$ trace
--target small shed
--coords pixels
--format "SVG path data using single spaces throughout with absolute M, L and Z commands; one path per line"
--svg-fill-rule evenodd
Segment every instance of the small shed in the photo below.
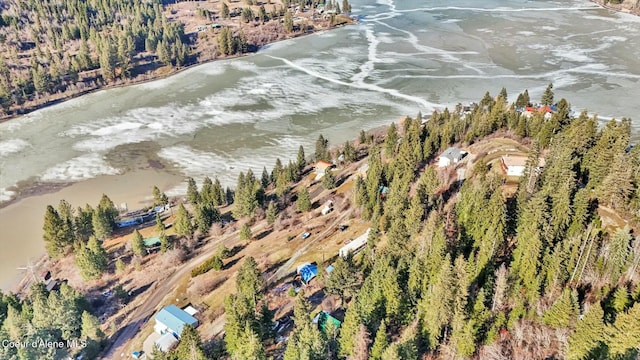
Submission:
M 329 200 L 325 205 L 321 211 L 322 216 L 323 215 L 326 215 L 333 211 L 333 207 L 334 205 L 333 201 Z
M 325 334 L 329 327 L 339 328 L 341 326 L 341 322 L 337 319 L 331 316 L 329 312 L 323 310 L 317 314 L 313 320 L 313 323 L 318 325 L 318 328 Z
M 162 334 L 169 333 L 173 334 L 176 338 L 180 337 L 184 326 L 188 325 L 196 327 L 199 323 L 197 319 L 185 311 L 172 304 L 162 309 L 155 317 L 156 322 L 154 329 L 157 333 Z
M 438 159 L 438 167 L 445 167 L 459 162 L 468 153 L 456 147 L 450 147 L 441 154 Z
M 144 239 L 143 242 L 145 247 L 153 247 L 158 246 L 161 244 L 160 237 L 156 236 L 157 237 L 152 237 Z

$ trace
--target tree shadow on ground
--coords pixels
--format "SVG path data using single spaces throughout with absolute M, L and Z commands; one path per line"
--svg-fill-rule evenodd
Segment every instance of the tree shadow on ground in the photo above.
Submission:
M 261 240 L 273 232 L 273 229 L 268 229 L 264 231 L 263 231 L 257 235 L 255 237 L 256 240 Z
M 238 258 L 232 260 L 225 264 L 224 264 L 222 269 L 225 270 L 229 269 L 239 262 L 242 257 L 238 257 Z

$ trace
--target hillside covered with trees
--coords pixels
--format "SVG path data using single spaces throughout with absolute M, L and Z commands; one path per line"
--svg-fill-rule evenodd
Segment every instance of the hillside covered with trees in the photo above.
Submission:
M 469 113 L 460 108 L 433 114 L 424 127 L 419 119 L 406 119 L 399 128 L 392 125 L 384 141 L 369 148 L 366 177 L 355 182 L 354 201 L 372 227 L 366 249 L 358 256 L 335 260 L 333 272 L 324 279 L 326 293 L 339 295 L 346 312 L 340 329 L 322 330 L 311 324 L 313 309 L 305 295 L 298 295 L 294 311 L 295 326 L 287 340 L 283 359 L 425 359 L 478 358 L 482 359 L 603 358 L 636 359 L 640 336 L 640 289 L 637 285 L 640 250 L 637 225 L 640 159 L 638 149 L 630 146 L 630 120 L 610 121 L 599 129 L 597 119 L 584 113 L 572 119 L 568 102 L 560 99 L 556 112 L 546 118 L 542 112 L 525 115 L 506 103 L 505 90 L 495 99 L 488 94 Z M 441 177 L 430 161 L 451 144 L 469 145 L 494 136 L 513 136 L 531 149 L 527 167 L 513 196 L 503 190 L 504 177 L 479 157 L 467 179 L 461 182 Z M 256 289 L 248 307 L 238 306 L 234 297 L 226 307 L 227 316 L 245 308 L 244 321 L 227 323 L 225 341 L 231 359 L 245 359 L 247 354 L 262 354 L 270 342 L 265 334 L 261 307 L 254 302 L 262 292 Z M 605 225 L 601 215 L 603 209 L 621 214 L 629 221 L 626 226 Z M 380 195 L 381 186 L 390 188 L 384 200 Z M 547 159 L 545 168 L 538 168 L 539 157 Z M 545 95 L 547 101 L 554 97 L 550 86 Z
M 343 258 L 336 256 L 317 266 L 321 270 L 333 264 L 333 272 L 317 277 L 317 294 L 299 291 L 292 306 L 293 327 L 280 334 L 273 325 L 279 309 L 271 305 L 273 289 L 289 279 L 270 276 L 252 256 L 240 254 L 231 262 L 226 247 L 191 271 L 192 278 L 223 271 L 242 258 L 230 292 L 205 291 L 205 295 L 224 296 L 223 310 L 207 318 L 214 322 L 224 310 L 224 340 L 190 329 L 174 353 L 155 354 L 157 359 L 209 358 L 254 359 L 283 358 L 287 360 L 308 359 L 636 359 L 640 342 L 640 234 L 638 226 L 640 203 L 640 149 L 631 144 L 631 120 L 612 120 L 604 124 L 584 113 L 574 118 L 567 100 L 555 101 L 551 84 L 540 101 L 556 109 L 551 113 L 522 111 L 532 103 L 526 90 L 514 104 L 508 104 L 505 88 L 494 98 L 488 92 L 478 104 L 433 113 L 426 122 L 421 115 L 391 125 L 383 137 L 361 132 L 359 139 L 331 151 L 328 139 L 319 136 L 314 153 L 315 160 L 343 159 L 347 164 L 366 160 L 368 169 L 345 188 L 345 174 L 330 173 L 319 183 L 325 193 L 343 192 L 353 219 L 372 226 L 363 252 Z M 317 191 L 304 183 L 307 161 L 302 146 L 296 160 L 285 165 L 278 159 L 271 172 L 265 167 L 258 178 L 251 170 L 239 175 L 236 189 L 223 189 L 218 180 L 204 179 L 201 189 L 189 178 L 185 206 L 180 204 L 173 220 L 172 241 L 159 247 L 183 249 L 183 261 L 198 249 L 197 241 L 207 239 L 208 230 L 225 215 L 244 222 L 229 234 L 247 242 L 257 241 L 250 227 L 274 230 L 276 238 L 284 236 L 277 231 L 298 214 L 310 213 Z M 83 278 L 91 281 L 110 271 L 101 242 L 109 238 L 116 212 L 112 202 L 105 195 L 96 208 L 79 208 L 75 213 L 66 202 L 48 209 L 45 219 L 45 238 L 51 258 L 72 252 Z M 454 166 L 439 168 L 433 161 L 452 144 L 463 148 L 507 138 L 528 152 L 524 174 L 517 181 L 504 176 L 499 162 L 487 152 L 469 153 L 463 177 Z M 310 321 L 317 313 L 317 295 L 334 298 L 334 313 L 343 322 L 339 328 L 320 328 Z M 139 234 L 135 231 L 130 248 L 136 258 L 145 257 Z M 154 188 L 155 204 L 166 204 L 167 197 Z M 157 232 L 166 231 L 160 219 Z M 3 330 L 10 330 L 5 319 Z M 222 205 L 229 211 L 221 215 Z

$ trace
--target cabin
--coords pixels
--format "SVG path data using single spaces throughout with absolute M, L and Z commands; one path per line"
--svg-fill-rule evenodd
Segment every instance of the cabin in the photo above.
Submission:
M 321 160 L 322 161 L 318 161 L 315 165 L 315 171 L 318 176 L 323 176 L 327 171 L 336 166 L 332 163 L 327 161 Z
M 160 311 L 155 317 L 156 325 L 155 323 L 154 330 L 161 335 L 168 333 L 172 334 L 175 338 L 179 339 L 185 325 L 197 327 L 199 324 L 198 320 L 184 310 L 183 310 L 172 304 L 160 310 Z
M 526 167 L 527 157 L 520 155 L 505 155 L 501 157 L 501 167 L 503 172 L 508 176 L 518 176 L 518 177 L 523 175 Z
M 438 158 L 438 167 L 446 167 L 457 163 L 461 160 L 466 156 L 467 152 L 455 147 L 450 147 L 445 150 Z

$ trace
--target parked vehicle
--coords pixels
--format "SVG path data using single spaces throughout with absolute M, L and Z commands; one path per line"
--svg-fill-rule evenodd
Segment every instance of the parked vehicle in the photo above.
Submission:
M 308 238 L 311 234 L 312 233 L 306 232 L 302 234 L 301 233 L 301 237 L 303 240 Z

